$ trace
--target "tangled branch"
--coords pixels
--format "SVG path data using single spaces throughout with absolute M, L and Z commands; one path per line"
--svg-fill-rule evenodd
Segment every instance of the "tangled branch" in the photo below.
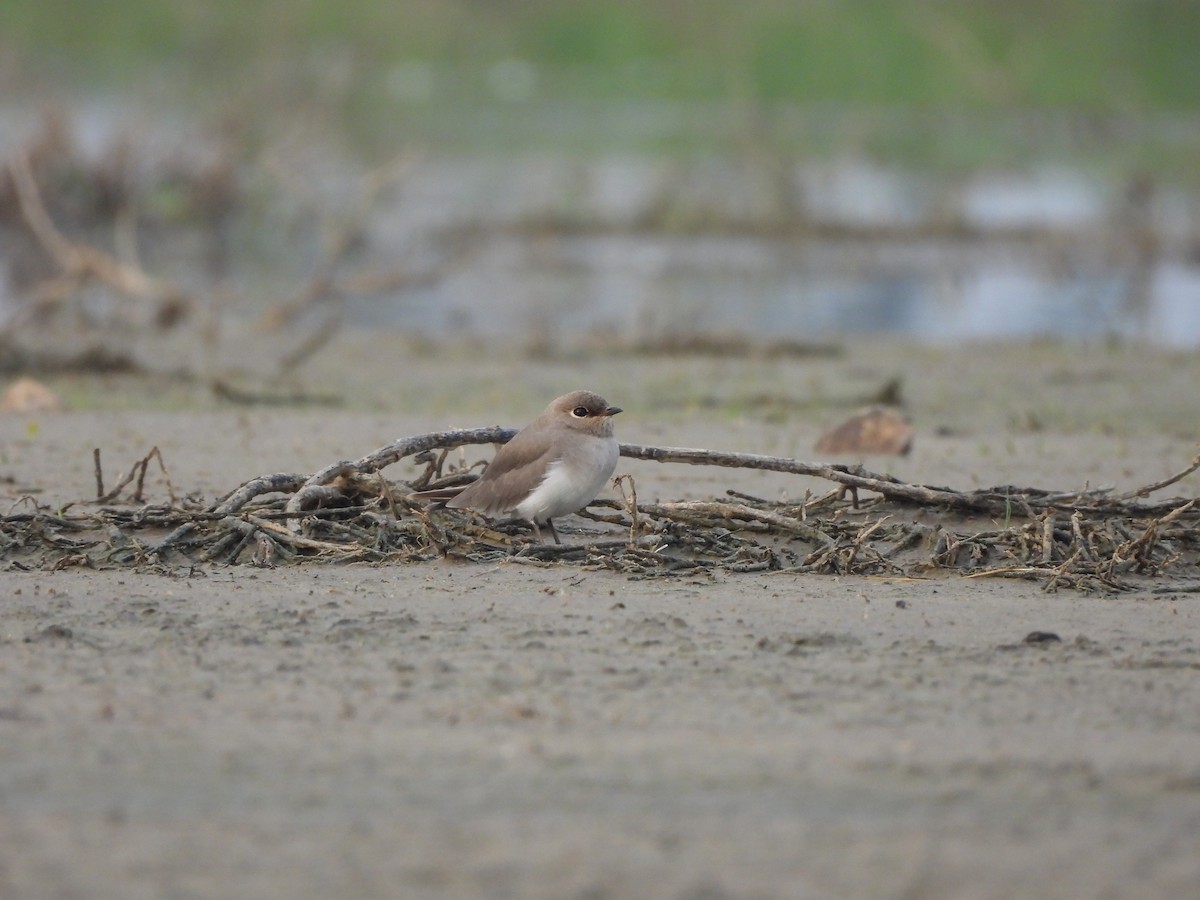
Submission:
M 594 523 L 582 537 L 557 546 L 532 543 L 523 523 L 493 523 L 465 511 L 426 508 L 409 498 L 415 491 L 461 486 L 474 478 L 473 466 L 445 471 L 449 450 L 467 445 L 506 442 L 516 431 L 498 426 L 433 433 L 400 439 L 355 461 L 338 461 L 310 475 L 268 474 L 249 480 L 207 507 L 174 500 L 170 506 L 106 507 L 84 515 L 25 512 L 0 518 L 0 551 L 21 566 L 112 565 L 173 566 L 213 561 L 264 566 L 299 560 L 417 562 L 447 557 L 539 566 L 573 564 L 645 577 L 726 572 L 777 572 L 919 577 L 954 571 L 971 578 L 996 577 L 1035 579 L 1048 588 L 1124 590 L 1136 584 L 1130 579 L 1176 574 L 1200 562 L 1200 511 L 1197 499 L 1152 500 L 1148 497 L 1200 468 L 1200 455 L 1173 477 L 1119 495 L 1108 490 L 1062 492 L 1007 486 L 967 492 L 908 483 L 858 467 L 812 463 L 785 458 L 698 449 L 621 445 L 622 457 L 663 462 L 767 470 L 822 479 L 837 486 L 830 492 L 796 501 L 770 501 L 730 491 L 725 498 L 658 503 L 639 502 L 632 476 L 619 478 L 622 502 L 598 500 L 583 514 Z M 425 468 L 409 481 L 387 481 L 381 471 L 407 457 Z M 138 501 L 151 453 L 136 464 Z M 112 501 L 120 487 L 96 502 Z

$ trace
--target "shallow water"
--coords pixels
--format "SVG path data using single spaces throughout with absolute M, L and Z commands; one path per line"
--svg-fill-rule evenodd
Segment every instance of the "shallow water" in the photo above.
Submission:
M 1059 165 L 966 174 L 920 173 L 850 158 L 829 162 L 613 155 L 585 160 L 528 155 L 508 157 L 426 155 L 409 164 L 361 220 L 361 234 L 336 270 L 344 285 L 382 275 L 388 287 L 334 291 L 333 302 L 350 324 L 399 329 L 431 339 L 492 337 L 521 346 L 554 344 L 567 347 L 597 338 L 644 344 L 715 334 L 757 341 L 822 342 L 855 335 L 892 335 L 935 343 L 1040 337 L 1086 340 L 1131 339 L 1184 348 L 1200 346 L 1200 194 L 1139 175 L 1121 182 Z M 176 223 L 141 226 L 139 256 L 146 269 L 204 296 L 221 294 L 225 311 L 259 316 L 266 307 L 301 293 L 336 228 L 361 216 L 363 170 L 334 151 L 301 141 L 270 155 L 266 171 L 242 171 L 242 203 L 219 237 Z M 140 169 L 150 194 L 157 169 L 196 164 L 218 151 L 187 131 L 163 126 L 139 136 Z M 117 115 L 94 107 L 75 122 L 78 157 L 104 160 L 123 135 Z M 0 319 L 20 307 L 18 245 L 6 240 L 0 252 Z M 36 131 L 31 119 L 1 143 L 10 150 Z M 115 229 L 104 221 L 88 239 L 109 247 Z M 104 317 L 105 299 L 94 297 L 87 314 Z M 405 281 L 395 274 L 429 275 Z
M 352 320 L 413 330 L 437 337 L 458 334 L 566 340 L 596 333 L 632 342 L 715 332 L 762 340 L 829 340 L 843 335 L 892 334 L 935 342 L 1051 336 L 1088 340 L 1115 337 L 1188 347 L 1200 344 L 1200 202 L 1188 193 L 1139 184 L 1115 186 L 1064 169 L 941 180 L 861 164 L 801 165 L 772 175 L 731 162 L 677 166 L 627 159 L 589 163 L 541 162 L 430 164 L 413 173 L 396 205 L 381 210 L 367 252 L 385 259 L 397 244 L 433 248 L 450 237 L 471 247 L 464 263 L 432 286 L 398 295 L 359 296 L 348 301 Z
M 1157 263 L 1147 272 L 1119 265 L 1070 266 L 1065 272 L 1033 252 L 1014 257 L 987 245 L 959 248 L 952 243 L 861 251 L 865 259 L 858 264 L 842 264 L 848 248 L 825 242 L 800 247 L 786 240 L 730 237 L 678 238 L 615 235 L 559 237 L 535 243 L 511 237 L 488 239 L 474 263 L 438 284 L 400 296 L 364 296 L 348 301 L 351 321 L 410 330 L 436 337 L 472 335 L 545 340 L 598 334 L 636 343 L 712 333 L 769 341 L 823 341 L 851 335 L 893 335 L 932 342 L 1049 337 L 1086 340 L 1125 338 L 1181 347 L 1200 345 L 1200 267 L 1175 261 Z

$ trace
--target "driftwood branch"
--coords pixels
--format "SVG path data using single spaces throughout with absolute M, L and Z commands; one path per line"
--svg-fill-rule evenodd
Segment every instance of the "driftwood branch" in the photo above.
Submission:
M 873 491 L 889 499 L 975 512 L 1002 513 L 1005 509 L 1005 498 L 985 494 L 965 494 L 945 489 L 903 483 L 890 476 L 868 472 L 860 467 L 806 462 L 788 458 L 688 448 L 657 447 L 621 444 L 621 455 L 628 458 L 699 465 L 757 469 L 819 478 L 837 483 L 849 488 Z
M 172 321 L 181 314 L 189 313 L 193 305 L 191 296 L 175 285 L 156 279 L 137 266 L 122 262 L 98 248 L 70 240 L 57 228 L 43 201 L 27 153 L 22 151 L 12 157 L 9 167 L 22 216 L 30 231 L 61 270 L 61 277 L 49 281 L 43 294 L 46 302 L 53 305 L 62 302 L 80 287 L 90 282 L 98 282 L 125 296 L 159 303 L 158 318 L 162 321 Z
M 886 500 L 979 514 L 1012 516 L 1036 514 L 1071 505 L 1104 508 L 1130 507 L 1129 498 L 1139 498 L 1174 483 L 1200 467 L 1200 455 L 1186 469 L 1168 479 L 1113 497 L 1108 492 L 1094 490 L 1069 493 L 1010 487 L 969 492 L 907 483 L 888 475 L 874 473 L 857 466 L 805 462 L 789 458 L 693 448 L 679 448 L 621 444 L 621 457 L 670 463 L 756 469 L 819 478 L 853 489 L 876 493 Z M 373 474 L 411 455 L 475 444 L 501 444 L 510 440 L 517 430 L 500 426 L 444 431 L 402 438 L 355 461 L 338 461 L 308 476 L 282 474 L 261 476 L 245 483 L 214 506 L 214 511 L 225 516 L 236 512 L 250 501 L 266 493 L 292 493 L 287 510 L 297 515 L 310 501 L 326 497 L 324 489 L 339 479 Z M 1146 504 L 1143 511 L 1170 511 L 1186 501 Z
M 806 489 L 799 500 L 774 502 L 734 491 L 727 498 L 640 503 L 632 475 L 620 476 L 621 501 L 596 500 L 606 512 L 586 514 L 602 531 L 557 547 L 529 544 L 524 525 L 484 522 L 466 511 L 426 509 L 408 498 L 415 489 L 438 490 L 469 483 L 476 465 L 443 472 L 449 449 L 474 444 L 504 444 L 516 431 L 494 426 L 419 435 L 397 440 L 357 460 L 335 462 L 310 475 L 280 473 L 254 477 L 205 509 L 179 509 L 168 478 L 171 507 L 102 508 L 85 516 L 53 516 L 46 510 L 0 518 L 0 551 L 24 553 L 36 565 L 167 565 L 169 558 L 271 566 L 275 560 L 378 561 L 413 562 L 451 556 L 472 561 L 509 561 L 531 565 L 573 564 L 616 571 L 634 577 L 701 575 L 712 571 L 816 573 L 926 577 L 946 570 L 970 576 L 1038 579 L 1044 587 L 1119 590 L 1137 585 L 1131 578 L 1159 576 L 1200 565 L 1200 500 L 1149 497 L 1200 468 L 1200 458 L 1176 475 L 1126 493 L 1092 489 L 1068 492 L 1009 486 L 969 492 L 912 484 L 856 467 L 712 450 L 621 445 L 621 455 L 631 459 L 775 471 L 831 481 L 839 489 L 816 497 Z M 153 450 L 101 502 L 109 502 L 136 478 L 134 501 L 139 503 L 147 465 L 157 456 Z M 425 469 L 407 481 L 388 482 L 382 470 L 409 457 Z M 932 527 L 896 510 L 918 505 L 942 514 Z M 170 530 L 156 545 L 133 537 L 139 528 Z
M 481 428 L 433 433 L 398 440 L 354 462 L 344 461 L 332 464 L 308 477 L 288 504 L 289 511 L 295 512 L 303 508 L 311 493 L 340 477 L 376 472 L 406 457 L 429 450 L 485 443 L 501 444 L 511 440 L 517 430 L 496 426 Z
M 660 447 L 621 443 L 620 455 L 626 458 L 670 463 L 764 470 L 823 479 L 848 488 L 876 493 L 888 500 L 974 513 L 1010 516 L 1024 510 L 1040 511 L 1081 503 L 1118 503 L 1142 497 L 1175 483 L 1200 468 L 1200 455 L 1185 469 L 1167 479 L 1115 497 L 1104 491 L 1058 492 L 1010 487 L 968 492 L 903 482 L 889 475 L 870 472 L 859 466 L 806 462 L 790 458 L 693 448 Z M 501 444 L 510 440 L 517 430 L 498 426 L 445 431 L 400 439 L 358 460 L 337 462 L 307 477 L 292 503 L 299 509 L 305 503 L 304 490 L 326 484 L 341 476 L 373 473 L 413 454 L 474 444 Z M 242 502 L 256 496 L 250 493 Z
M 977 511 L 1003 511 L 1003 501 L 988 497 L 978 498 L 940 489 L 906 484 L 888 476 L 871 473 L 856 467 L 808 463 L 786 458 L 698 449 L 661 447 L 621 444 L 620 455 L 627 458 L 703 465 L 766 470 L 823 478 L 851 488 L 875 491 L 889 498 Z M 514 428 L 493 427 L 441 432 L 400 439 L 355 462 L 339 461 L 309 476 L 288 505 L 292 511 L 300 511 L 312 495 L 312 491 L 344 476 L 375 471 L 417 453 L 474 444 L 508 442 L 516 432 Z

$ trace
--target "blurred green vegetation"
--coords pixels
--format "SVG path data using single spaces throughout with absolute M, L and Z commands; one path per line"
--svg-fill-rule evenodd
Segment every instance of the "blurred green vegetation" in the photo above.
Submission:
M 607 104 L 676 104 L 675 112 L 650 113 L 649 143 L 662 146 L 693 128 L 688 120 L 704 104 L 743 107 L 958 113 L 982 125 L 983 137 L 966 128 L 965 144 L 990 140 L 990 116 L 1014 111 L 1102 116 L 1192 115 L 1200 111 L 1200 3 L 1195 0 L 805 0 L 320 0 L 4 0 L 0 5 L 0 86 L 8 95 L 48 88 L 60 93 L 83 89 L 181 95 L 200 105 L 249 98 L 257 109 L 323 104 L 351 129 L 393 141 L 388 115 L 425 139 L 471 138 L 470 129 L 519 145 L 532 127 L 541 141 L 572 143 L 573 135 L 597 136 L 596 110 Z M 555 136 L 530 109 L 576 109 L 578 128 L 568 119 Z M 893 125 L 891 142 L 924 144 Z M 839 119 L 835 129 L 860 128 L 864 118 Z M 798 141 L 823 140 L 809 129 Z
M 733 98 L 866 104 L 1069 105 L 1099 111 L 1138 108 L 1195 110 L 1200 104 L 1200 4 L 1192 0 L 963 0 L 955 3 L 926 0 L 811 0 L 802 3 L 777 0 L 574 0 L 262 0 L 6 0 L 0 7 L 0 40 L 10 73 L 15 61 L 42 77 L 89 82 L 96 77 L 116 85 L 143 77 L 148 68 L 177 67 L 181 75 L 227 84 L 254 75 L 263 62 L 291 58 L 303 64 L 345 53 L 364 74 L 407 60 L 462 70 L 508 58 L 522 59 L 547 73 L 538 88 L 552 99 L 577 95 L 602 98 L 723 99 Z

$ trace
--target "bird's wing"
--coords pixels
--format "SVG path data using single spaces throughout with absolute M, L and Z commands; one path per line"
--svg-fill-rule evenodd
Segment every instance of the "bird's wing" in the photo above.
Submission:
M 529 494 L 540 482 L 553 459 L 552 452 L 537 440 L 528 440 L 526 431 L 522 431 L 499 449 L 482 476 L 446 504 L 451 508 L 468 508 L 491 514 L 508 513 Z

